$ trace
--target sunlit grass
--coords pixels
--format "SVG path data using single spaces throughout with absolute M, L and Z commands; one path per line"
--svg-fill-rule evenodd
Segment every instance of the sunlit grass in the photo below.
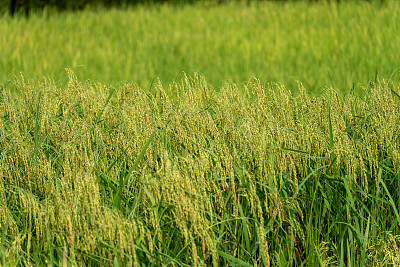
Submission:
M 288 4 L 266 2 L 184 6 L 159 6 L 53 14 L 48 11 L 25 18 L 1 17 L 0 22 L 0 227 L 0 266 L 60 265 L 67 266 L 169 266 L 234 266 L 396 266 L 400 264 L 399 244 L 400 240 L 400 176 L 399 172 L 400 92 L 398 65 L 399 37 L 399 5 L 398 1 L 372 2 L 351 1 L 338 4 L 334 1 L 314 3 L 297 2 Z
M 399 202 L 400 198 L 399 153 L 399 83 L 380 80 L 360 88 L 361 94 L 347 93 L 340 97 L 334 89 L 327 89 L 318 96 L 310 96 L 301 83 L 297 97 L 282 85 L 261 83 L 254 78 L 245 86 L 225 83 L 217 93 L 198 73 L 191 78 L 184 75 L 175 83 L 164 86 L 156 80 L 151 94 L 130 83 L 114 87 L 95 82 L 80 82 L 71 70 L 67 70 L 68 80 L 63 86 L 48 79 L 42 82 L 29 81 L 19 76 L 13 85 L 1 86 L 0 104 L 0 260 L 3 265 L 111 265 L 115 266 L 159 264 L 181 266 L 211 265 L 272 266 L 298 266 L 303 263 L 309 266 L 393 266 L 399 264 Z
M 340 4 L 323 2 L 311 4 L 303 1 L 287 4 L 263 1 L 247 5 L 243 3 L 217 5 L 171 6 L 139 7 L 126 10 L 102 10 L 55 14 L 48 11 L 43 14 L 33 14 L 29 19 L 2 17 L 0 21 L 1 31 L 0 39 L 1 55 L 0 60 L 1 80 L 10 80 L 21 72 L 26 76 L 38 80 L 47 75 L 57 81 L 64 80 L 65 74 L 63 70 L 67 66 L 72 68 L 82 80 L 92 80 L 116 84 L 127 81 L 136 83 L 148 91 L 155 77 L 159 77 L 163 83 L 170 83 L 177 79 L 182 71 L 189 73 L 197 71 L 203 74 L 214 87 L 219 88 L 226 80 L 244 84 L 255 76 L 263 82 L 270 81 L 286 84 L 291 90 L 296 90 L 296 80 L 302 81 L 309 89 L 315 91 L 331 85 L 340 90 L 350 90 L 354 83 L 366 82 L 377 73 L 379 77 L 388 79 L 394 73 L 392 80 L 399 81 L 399 74 L 395 71 L 400 65 L 396 56 L 400 48 L 400 21 L 398 1 L 385 1 L 384 5 L 377 1 L 345 1 Z

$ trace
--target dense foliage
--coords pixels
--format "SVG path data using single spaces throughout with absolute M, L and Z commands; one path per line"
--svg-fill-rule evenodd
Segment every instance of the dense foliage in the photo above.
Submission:
M 69 66 L 83 80 L 93 80 L 114 84 L 128 81 L 137 83 L 141 88 L 150 90 L 154 78 L 159 77 L 163 83 L 168 84 L 174 81 L 182 71 L 189 73 L 200 71 L 214 87 L 218 88 L 227 80 L 238 84 L 245 83 L 252 77 L 257 77 L 262 81 L 281 82 L 294 91 L 297 87 L 296 80 L 302 81 L 310 91 L 316 91 L 328 85 L 343 90 L 348 90 L 360 83 L 366 83 L 375 76 L 396 81 L 400 81 L 398 58 L 394 56 L 400 51 L 400 2 L 390 1 L 384 6 L 357 1 L 349 3 L 321 3 L 311 4 L 301 2 L 283 5 L 269 2 L 246 4 L 242 3 L 212 6 L 196 5 L 179 8 L 168 5 L 151 7 L 143 6 L 128 9 L 88 10 L 77 12 L 68 12 L 57 15 L 50 13 L 34 13 L 28 19 L 5 17 L 1 19 L 1 33 L 0 82 L 12 82 L 13 77 L 23 73 L 25 77 L 40 80 L 44 75 L 57 81 L 65 79 L 64 67 Z
M 191 4 L 196 2 L 200 2 L 200 0 L 133 0 L 9 0 L 9 13 L 13 15 L 23 10 L 27 16 L 29 13 L 30 9 L 41 9 L 45 7 L 51 7 L 56 8 L 60 10 L 71 10 L 82 9 L 89 5 L 114 6 L 121 6 L 143 4 L 155 3 L 182 4 Z M 241 0 L 244 2 L 255 1 L 287 2 L 292 2 L 298 0 Z M 208 0 L 208 2 L 213 3 L 225 3 L 230 1 L 235 2 L 242 1 L 240 0 Z M 340 2 L 344 0 L 322 0 L 325 1 L 333 1 Z M 302 0 L 305 1 L 312 2 L 316 2 L 319 0 Z M 383 4 L 385 0 L 375 0 L 379 2 Z M 364 0 L 370 2 L 374 0 Z
M 50 7 L 41 12 L 32 11 L 29 16 L 2 16 L 0 20 L 0 260 L 0 266 L 269 266 L 400 266 L 400 167 L 400 89 L 397 54 L 400 49 L 400 5 L 398 1 L 378 2 L 326 1 L 310 4 L 306 0 L 287 4 L 252 1 L 221 5 L 212 4 L 137 6 L 133 8 L 90 8 L 84 11 L 53 13 Z
M 210 88 L 204 79 L 195 74 L 194 78 L 183 77 L 179 82 L 165 87 L 156 81 L 153 94 L 148 94 L 132 84 L 110 87 L 94 82 L 81 83 L 71 71 L 67 69 L 69 78 L 65 85 L 58 85 L 50 80 L 39 83 L 18 78 L 13 86 L 2 87 L 0 97 L 0 222 L 2 232 L 0 243 L 0 260 L 3 265 L 57 264 L 88 265 L 149 265 L 172 264 L 182 266 L 215 265 L 268 266 L 311 265 L 393 266 L 400 264 L 399 252 L 400 154 L 399 136 L 400 132 L 399 86 L 383 81 L 371 83 L 360 97 L 350 93 L 341 98 L 333 89 L 327 89 L 321 96 L 313 97 L 299 84 L 301 94 L 295 97 L 283 85 L 262 84 L 256 79 L 240 90 L 235 84 L 226 83 L 218 93 Z

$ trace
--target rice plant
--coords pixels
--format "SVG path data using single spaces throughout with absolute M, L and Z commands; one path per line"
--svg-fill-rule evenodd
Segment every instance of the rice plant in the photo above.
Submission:
M 283 85 L 252 80 L 244 86 L 226 82 L 219 90 L 213 89 L 200 74 L 194 73 L 191 77 L 184 74 L 180 79 L 166 86 L 155 80 L 152 94 L 132 83 L 113 86 L 91 81 L 81 82 L 71 70 L 67 69 L 68 82 L 62 85 L 48 78 L 40 82 L 19 77 L 1 87 L 0 100 L 0 261 L 2 265 L 31 266 L 35 265 L 90 266 L 145 266 L 149 265 L 198 266 L 208 265 L 221 266 L 332 266 L 391 266 L 399 264 L 399 201 L 400 197 L 399 152 L 399 84 L 378 79 L 359 89 L 361 94 L 348 93 L 339 94 L 332 88 L 327 88 L 318 96 L 310 95 L 302 84 L 298 83 L 299 94 L 295 95 Z

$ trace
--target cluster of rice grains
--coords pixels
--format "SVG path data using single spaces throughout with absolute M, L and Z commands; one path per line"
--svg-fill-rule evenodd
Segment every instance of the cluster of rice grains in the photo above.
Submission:
M 68 83 L 60 86 L 49 80 L 35 84 L 18 77 L 14 86 L 2 86 L 0 98 L 0 222 L 2 231 L 0 246 L 0 260 L 11 265 L 58 264 L 65 266 L 94 265 L 103 264 L 121 266 L 156 264 L 173 265 L 229 265 L 260 266 L 294 264 L 306 261 L 325 265 L 338 263 L 379 265 L 398 264 L 399 214 L 397 210 L 399 181 L 399 104 L 396 93 L 400 88 L 384 81 L 370 84 L 360 96 L 350 93 L 340 97 L 332 88 L 317 96 L 310 96 L 299 83 L 300 93 L 295 96 L 283 86 L 253 81 L 241 88 L 227 82 L 220 90 L 214 90 L 197 74 L 192 78 L 186 76 L 166 88 L 156 82 L 148 93 L 130 83 L 114 88 L 93 82 L 80 83 L 72 71 L 68 70 Z

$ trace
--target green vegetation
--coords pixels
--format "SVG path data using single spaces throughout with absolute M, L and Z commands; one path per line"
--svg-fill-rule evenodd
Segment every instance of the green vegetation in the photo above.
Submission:
M 46 11 L 29 17 L 1 18 L 0 90 L 0 266 L 302 266 L 400 266 L 400 141 L 400 79 L 395 56 L 399 50 L 399 3 L 394 1 L 368 3 L 242 3 L 215 5 L 137 7 L 129 10 L 89 10 L 51 15 Z
M 165 88 L 157 81 L 150 95 L 131 83 L 111 88 L 100 83 L 78 81 L 75 75 L 68 69 L 69 80 L 65 86 L 58 86 L 49 79 L 40 84 L 19 78 L 15 84 L 16 89 L 2 88 L 0 98 L 0 202 L 0 219 L 2 234 L 0 245 L 0 260 L 7 265 L 49 264 L 96 265 L 174 265 L 178 266 L 219 265 L 264 266 L 315 265 L 391 266 L 400 264 L 398 244 L 399 240 L 400 160 L 398 139 L 400 132 L 399 86 L 383 81 L 370 84 L 361 97 L 349 92 L 342 99 L 333 89 L 327 89 L 318 97 L 308 95 L 300 83 L 300 94 L 295 97 L 285 87 L 253 80 L 240 91 L 235 84 L 226 83 L 217 93 L 197 74 L 192 78 L 185 77 Z
M 148 91 L 154 78 L 159 77 L 164 84 L 172 83 L 181 72 L 192 73 L 196 71 L 202 73 L 213 86 L 219 88 L 226 80 L 241 84 L 254 77 L 267 81 L 283 83 L 293 90 L 297 88 L 295 80 L 301 80 L 309 90 L 316 91 L 328 85 L 343 90 L 351 90 L 353 83 L 365 83 L 377 73 L 382 78 L 389 78 L 399 65 L 397 55 L 400 50 L 400 4 L 397 0 L 383 3 L 353 2 L 347 3 L 315 3 L 299 2 L 288 4 L 264 2 L 247 5 L 243 3 L 220 5 L 199 5 L 178 7 L 165 5 L 124 10 L 114 9 L 110 11 L 100 10 L 58 14 L 38 13 L 26 18 L 15 19 L 5 16 L 0 20 L 1 26 L 0 45 L 1 49 L 0 66 L 0 81 L 10 80 L 21 71 L 25 77 L 37 80 L 47 75 L 56 81 L 64 80 L 64 68 L 70 66 L 81 80 L 92 80 L 115 84 L 123 82 L 134 82 Z M 398 81 L 400 76 L 396 72 L 392 79 Z

